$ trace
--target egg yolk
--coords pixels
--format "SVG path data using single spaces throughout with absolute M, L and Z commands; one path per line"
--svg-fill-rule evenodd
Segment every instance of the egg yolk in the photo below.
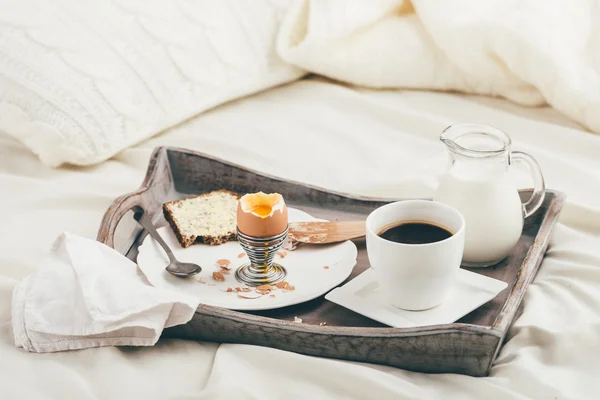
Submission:
M 249 212 L 259 217 L 264 218 L 268 217 L 272 213 L 273 207 L 279 203 L 280 196 L 276 194 L 267 194 L 260 192 L 259 193 L 246 195 L 243 199 L 243 207 L 246 212 Z
M 272 210 L 272 207 L 268 205 L 259 205 L 254 207 L 249 211 L 256 215 L 264 218 L 265 217 L 269 216 Z

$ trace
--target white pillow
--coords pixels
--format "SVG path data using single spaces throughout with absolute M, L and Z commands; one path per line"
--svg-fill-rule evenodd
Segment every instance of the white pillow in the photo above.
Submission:
M 253 0 L 228 2 L 216 1 L 201 2 L 177 0 L 152 1 L 134 0 L 111 2 L 24 0 L 12 0 L 0 12 L 0 130 L 18 138 L 36 153 L 45 164 L 56 166 L 65 163 L 87 165 L 101 162 L 127 147 L 223 102 L 298 78 L 304 72 L 281 61 L 274 51 L 275 34 L 290 1 Z

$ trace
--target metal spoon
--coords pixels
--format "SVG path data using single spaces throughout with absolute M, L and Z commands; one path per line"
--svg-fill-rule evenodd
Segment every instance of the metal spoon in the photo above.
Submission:
M 151 221 L 145 213 L 143 211 L 134 213 L 134 218 L 151 236 L 154 239 L 159 243 L 166 253 L 170 261 L 169 265 L 165 269 L 172 274 L 179 277 L 188 277 L 199 273 L 203 270 L 199 265 L 192 263 L 187 263 L 178 261 L 169 247 L 164 241 L 156 230 Z

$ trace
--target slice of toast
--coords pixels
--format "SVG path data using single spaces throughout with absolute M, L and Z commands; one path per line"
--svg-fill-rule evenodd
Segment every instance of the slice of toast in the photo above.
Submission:
M 182 247 L 186 248 L 195 243 L 203 243 L 211 245 L 217 245 L 236 239 L 236 213 L 240 194 L 225 190 L 217 190 L 194 197 L 170 202 L 163 204 L 163 214 L 173 230 Z

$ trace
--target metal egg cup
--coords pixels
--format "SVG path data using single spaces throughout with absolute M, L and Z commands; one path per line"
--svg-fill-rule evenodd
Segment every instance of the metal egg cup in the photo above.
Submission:
M 254 237 L 246 235 L 237 228 L 238 241 L 248 256 L 250 261 L 240 266 L 235 272 L 235 276 L 238 281 L 248 286 L 254 287 L 266 284 L 273 284 L 283 281 L 287 274 L 286 269 L 281 265 L 273 261 L 275 256 L 286 240 L 288 232 L 288 226 L 281 234 L 269 237 Z

